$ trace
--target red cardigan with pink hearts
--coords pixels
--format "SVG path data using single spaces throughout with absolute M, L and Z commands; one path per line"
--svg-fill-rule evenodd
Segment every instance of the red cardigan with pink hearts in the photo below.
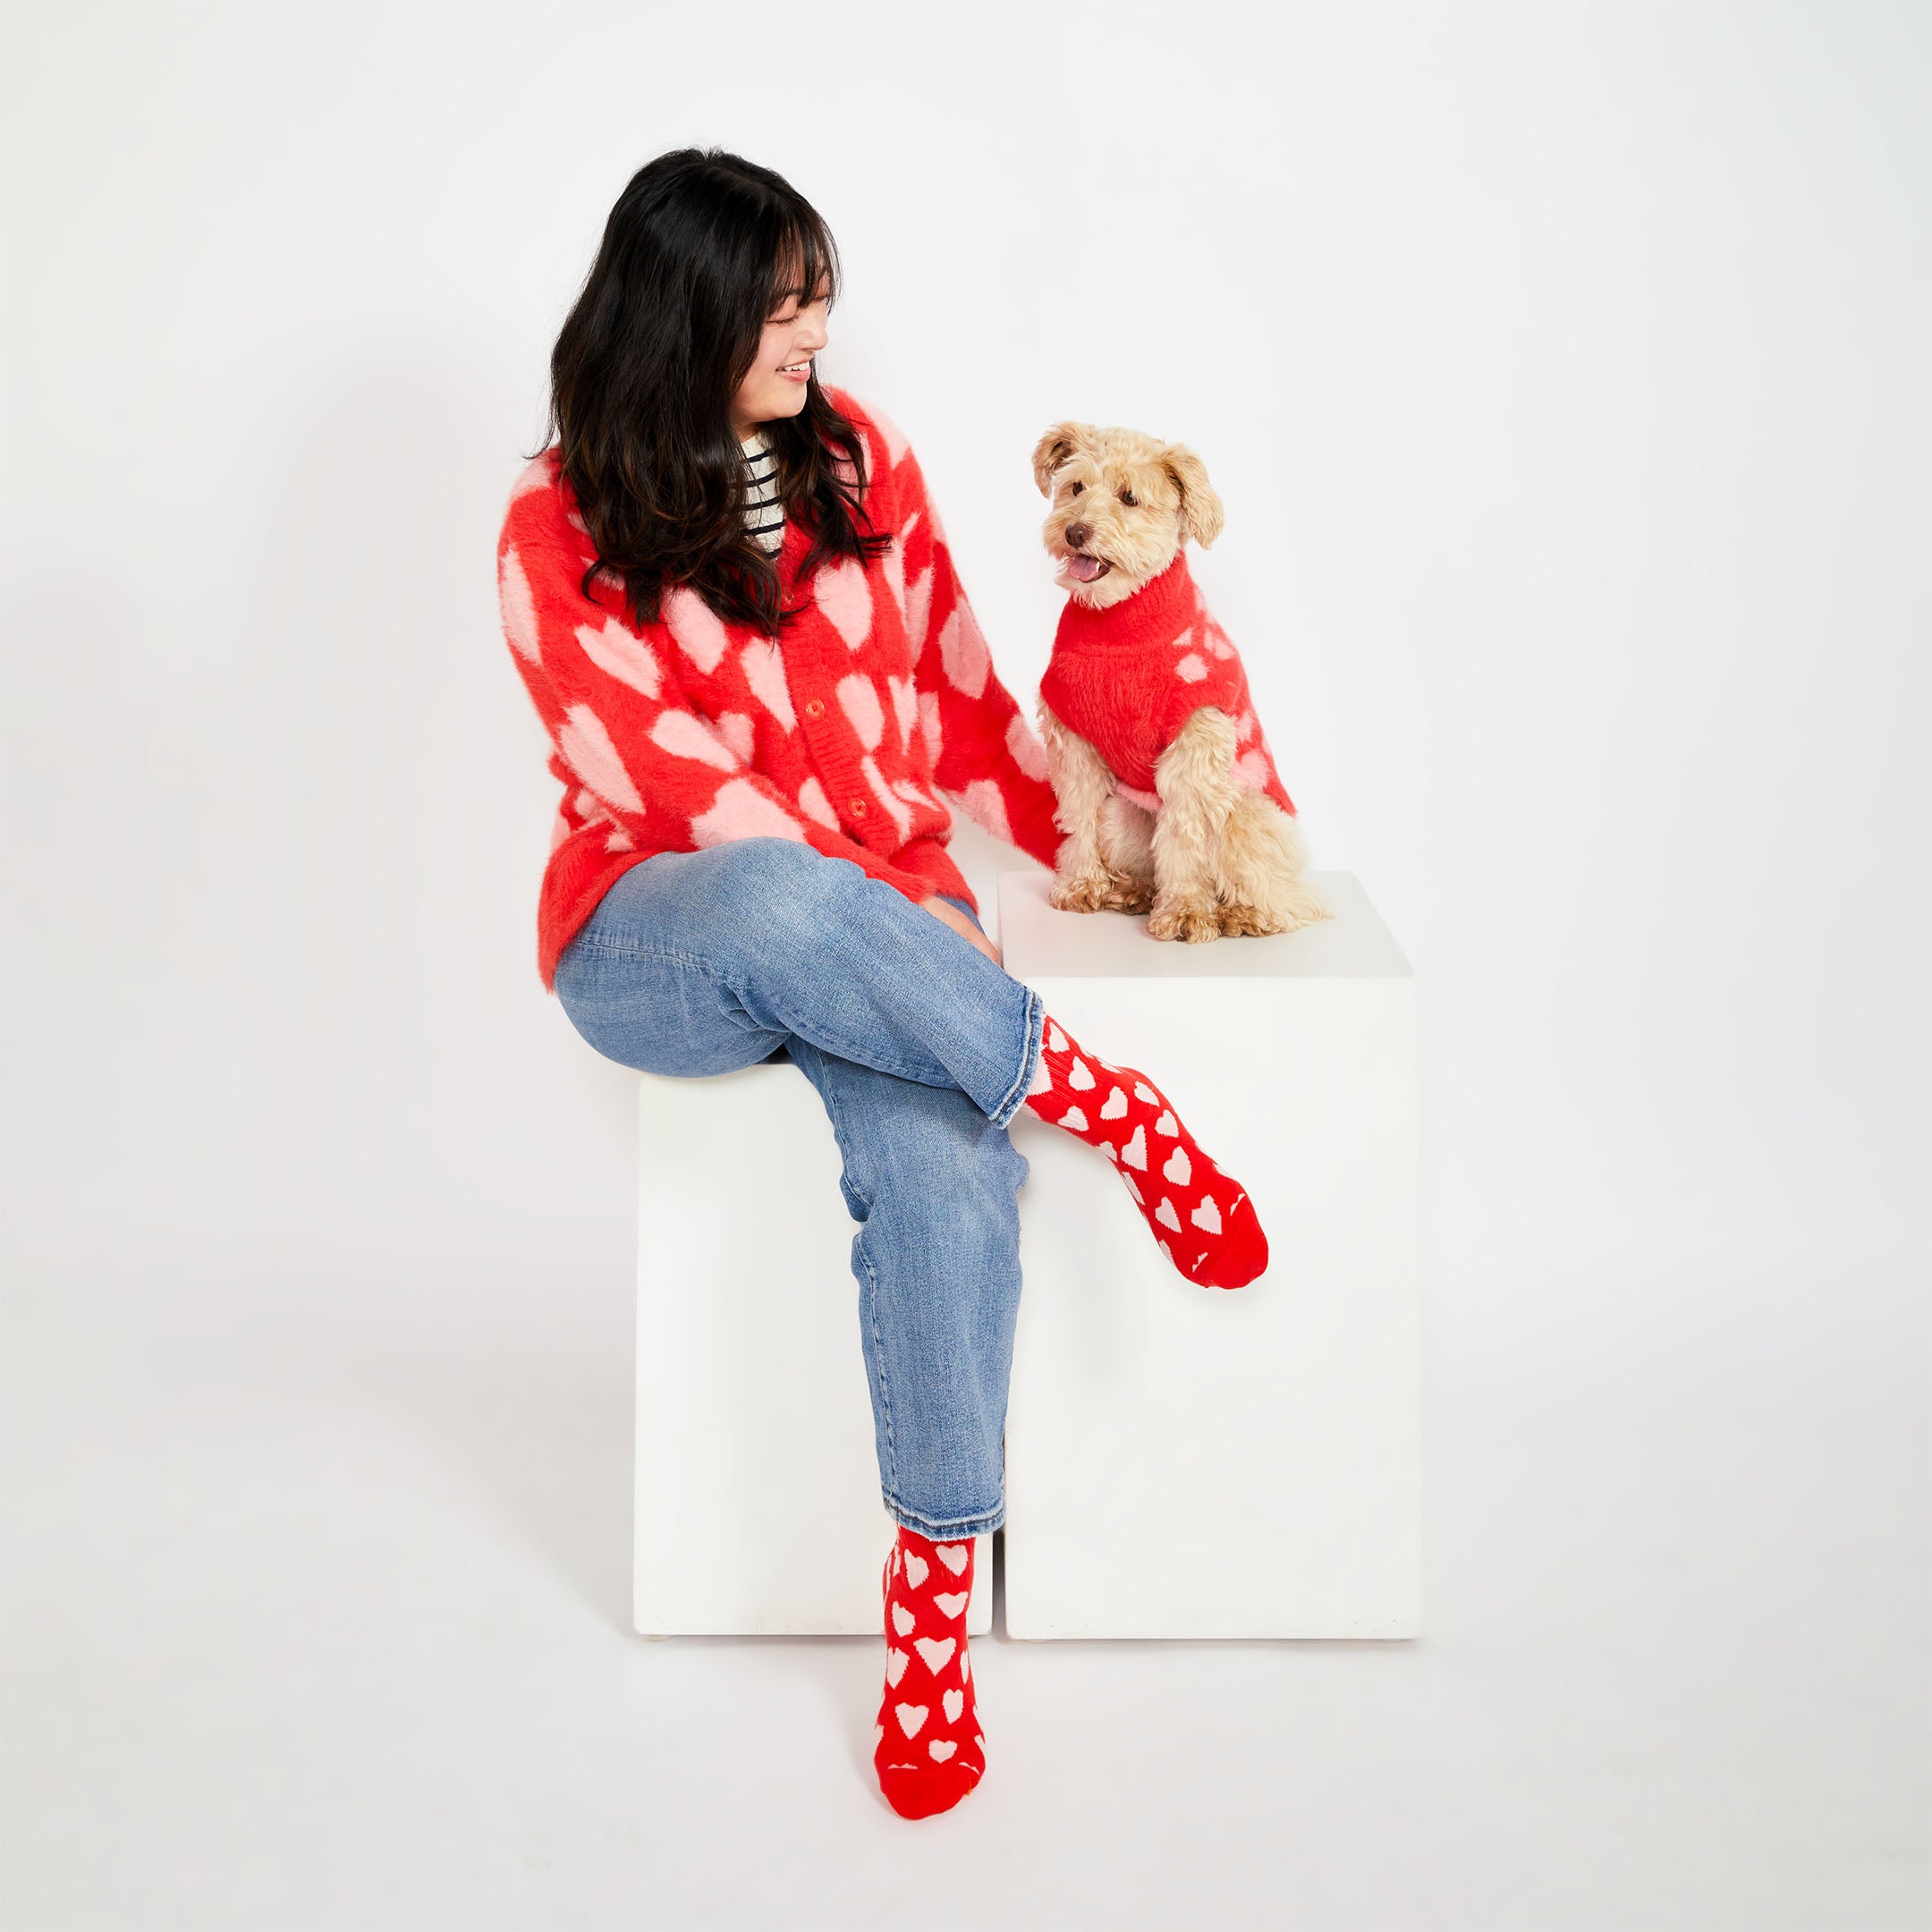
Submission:
M 1149 811 L 1157 811 L 1161 802 L 1155 789 L 1155 763 L 1195 709 L 1218 706 L 1235 722 L 1236 747 L 1233 776 L 1238 786 L 1264 792 L 1286 813 L 1296 809 L 1280 778 L 1251 702 L 1241 661 L 1189 572 L 1184 547 L 1165 570 L 1116 605 L 1097 610 L 1072 597 L 1063 610 L 1040 696 L 1056 717 L 1097 750 L 1123 793 Z
M 895 541 L 869 568 L 846 558 L 817 570 L 805 608 L 775 644 L 750 626 L 722 620 L 686 585 L 666 597 L 662 623 L 637 628 L 626 617 L 620 587 L 600 572 L 588 597 L 578 586 L 594 555 L 554 445 L 531 462 L 513 487 L 496 548 L 504 637 L 552 747 L 547 767 L 564 787 L 538 901 L 538 966 L 545 988 L 554 991 L 556 960 L 621 873 L 658 852 L 697 850 L 750 836 L 783 836 L 853 862 L 916 901 L 938 892 L 978 902 L 946 848 L 954 804 L 993 834 L 1051 867 L 1060 840 L 1042 743 L 995 674 L 912 450 L 886 416 L 838 388 L 826 392 L 867 444 L 867 514 Z M 786 606 L 800 601 L 797 572 L 810 538 L 790 519 L 777 562 Z

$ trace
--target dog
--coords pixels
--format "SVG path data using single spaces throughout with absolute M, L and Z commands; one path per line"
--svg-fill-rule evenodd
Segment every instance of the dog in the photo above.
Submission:
M 1062 911 L 1146 912 L 1150 937 L 1191 942 L 1289 932 L 1330 913 L 1306 877 L 1308 847 L 1250 699 L 1242 664 L 1187 570 L 1185 540 L 1209 548 L 1224 527 L 1224 509 L 1199 457 L 1185 446 L 1132 430 L 1063 420 L 1044 432 L 1032 453 L 1035 483 L 1052 504 L 1041 535 L 1068 594 L 1038 707 L 1062 833 L 1049 901 Z

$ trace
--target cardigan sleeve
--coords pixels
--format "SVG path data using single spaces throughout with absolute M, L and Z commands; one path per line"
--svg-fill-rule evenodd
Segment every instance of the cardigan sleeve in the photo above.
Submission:
M 674 674 L 667 629 L 640 631 L 579 588 L 584 564 L 575 545 L 559 539 L 557 504 L 549 490 L 531 489 L 513 498 L 498 541 L 498 576 L 503 625 L 516 666 L 555 750 L 550 767 L 580 790 L 567 801 L 561 823 L 613 821 L 606 849 L 694 850 L 754 836 L 778 836 L 804 842 L 827 856 L 848 859 L 917 902 L 933 892 L 931 883 L 892 864 L 838 831 L 809 818 L 762 774 L 753 770 L 689 704 Z
M 1052 868 L 1061 841 L 1044 745 L 992 667 L 990 654 L 965 594 L 917 458 L 904 444 L 893 470 L 906 616 L 921 724 L 940 791 L 993 835 Z

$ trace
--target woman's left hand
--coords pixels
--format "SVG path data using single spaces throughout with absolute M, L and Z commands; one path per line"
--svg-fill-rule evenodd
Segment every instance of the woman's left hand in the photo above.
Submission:
M 932 894 L 919 902 L 921 906 L 939 918 L 995 963 L 1003 966 L 1000 951 L 966 913 L 938 894 Z

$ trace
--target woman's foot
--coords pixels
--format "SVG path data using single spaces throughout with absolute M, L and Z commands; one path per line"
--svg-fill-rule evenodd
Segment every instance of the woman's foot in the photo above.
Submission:
M 1167 1258 L 1185 1277 L 1228 1290 L 1246 1284 L 1265 1271 L 1269 1258 L 1267 1239 L 1247 1192 L 1202 1151 L 1164 1095 L 1136 1068 L 1112 1065 L 1086 1052 L 1050 1016 L 1046 1018 L 1037 1071 L 1025 1103 L 1042 1117 L 1097 1148 L 1113 1162 Z
M 877 1723 L 875 1764 L 882 1792 L 897 1813 L 914 1819 L 948 1809 L 974 1788 L 984 1770 L 983 1740 L 979 1734 L 965 1630 L 966 1610 L 972 1587 L 975 1539 L 936 1544 L 901 1524 L 883 1573 L 886 1650 L 885 1691 Z

